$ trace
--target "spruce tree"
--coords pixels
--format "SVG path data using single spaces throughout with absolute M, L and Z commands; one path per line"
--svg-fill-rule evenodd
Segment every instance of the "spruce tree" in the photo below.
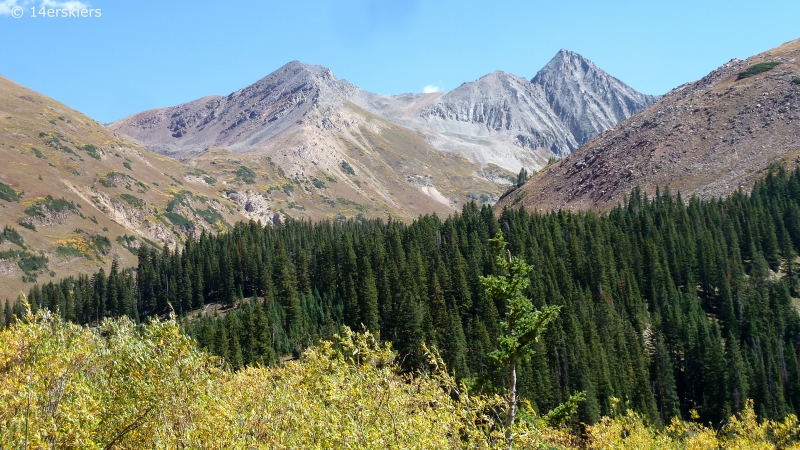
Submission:
M 534 310 L 531 300 L 522 294 L 530 282 L 528 275 L 532 267 L 518 257 L 514 257 L 506 248 L 507 244 L 501 230 L 494 239 L 490 239 L 494 246 L 496 264 L 502 275 L 481 277 L 481 282 L 486 291 L 487 297 L 505 305 L 506 314 L 504 319 L 500 324 L 502 332 L 499 341 L 499 347 L 491 353 L 492 358 L 505 368 L 507 383 L 505 431 L 506 440 L 509 450 L 513 448 L 513 428 L 516 416 L 517 404 L 517 364 L 519 359 L 531 356 L 531 344 L 543 334 L 547 325 L 554 320 L 560 310 L 560 306 L 546 306 L 539 310 Z

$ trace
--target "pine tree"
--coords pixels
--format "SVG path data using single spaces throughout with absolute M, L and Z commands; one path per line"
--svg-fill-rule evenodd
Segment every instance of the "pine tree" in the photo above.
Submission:
M 555 319 L 560 309 L 558 306 L 546 306 L 539 310 L 534 310 L 531 300 L 524 296 L 523 292 L 531 282 L 527 276 L 532 268 L 525 261 L 513 256 L 506 249 L 506 242 L 501 231 L 497 236 L 489 241 L 494 244 L 496 265 L 503 273 L 499 276 L 491 276 L 481 277 L 481 282 L 486 290 L 487 297 L 505 305 L 506 315 L 501 324 L 502 335 L 499 340 L 499 348 L 490 355 L 507 370 L 508 393 L 506 397 L 507 413 L 505 424 L 505 434 L 509 450 L 513 448 L 513 430 L 517 406 L 517 361 L 531 354 L 531 344 L 543 334 L 546 326 Z

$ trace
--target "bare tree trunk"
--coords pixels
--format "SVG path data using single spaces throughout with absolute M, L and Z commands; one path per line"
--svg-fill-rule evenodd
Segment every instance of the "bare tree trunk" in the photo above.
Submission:
M 514 358 L 510 361 L 509 368 L 510 368 L 508 378 L 509 387 L 508 404 L 507 419 L 505 435 L 508 447 L 509 450 L 512 450 L 513 444 L 513 427 L 515 420 L 517 401 L 517 392 L 516 385 L 517 381 L 516 374 L 516 358 Z

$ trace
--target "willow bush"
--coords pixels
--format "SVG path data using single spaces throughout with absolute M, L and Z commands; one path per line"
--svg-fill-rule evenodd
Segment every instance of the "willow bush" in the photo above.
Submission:
M 346 329 L 335 339 L 307 349 L 299 359 L 269 368 L 258 366 L 231 371 L 222 360 L 197 349 L 194 341 L 183 333 L 175 321 L 154 321 L 138 326 L 127 318 L 109 319 L 92 328 L 71 324 L 44 310 L 28 315 L 0 332 L 0 448 L 325 448 L 498 448 L 504 446 L 503 399 L 497 396 L 471 395 L 448 374 L 435 351 L 428 352 L 429 371 L 402 375 L 390 344 L 380 343 L 370 332 L 354 333 Z M 515 447 L 522 448 L 772 448 L 799 448 L 797 418 L 791 414 L 782 422 L 758 422 L 750 401 L 743 412 L 718 431 L 676 419 L 666 428 L 651 427 L 642 416 L 630 411 L 585 427 L 584 438 L 550 426 L 529 407 L 521 409 L 521 419 L 514 428 Z

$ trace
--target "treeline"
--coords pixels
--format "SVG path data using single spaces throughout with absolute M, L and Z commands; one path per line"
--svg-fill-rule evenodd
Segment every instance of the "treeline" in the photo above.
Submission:
M 774 171 L 749 194 L 738 192 L 723 200 L 701 201 L 693 197 L 688 203 L 666 191 L 649 198 L 637 189 L 626 204 L 606 214 L 560 212 L 545 214 L 506 209 L 498 219 L 490 208 L 469 204 L 453 217 L 423 216 L 410 225 L 379 220 L 341 223 L 291 221 L 277 228 L 242 222 L 227 233 L 190 241 L 180 251 L 140 249 L 137 270 L 101 272 L 31 289 L 29 299 L 36 305 L 60 311 L 66 319 L 91 324 L 106 316 L 127 315 L 137 320 L 174 311 L 180 316 L 212 302 L 235 306 L 222 313 L 185 322 L 185 329 L 202 345 L 237 367 L 254 363 L 271 364 L 332 334 L 342 323 L 359 330 L 363 326 L 392 342 L 406 371 L 425 366 L 421 344 L 435 345 L 457 377 L 503 379 L 488 354 L 495 348 L 504 307 L 485 298 L 478 276 L 497 273 L 488 240 L 502 229 L 513 254 L 523 256 L 534 268 L 527 293 L 537 306 L 562 305 L 560 315 L 536 346 L 536 354 L 518 366 L 519 393 L 541 411 L 549 410 L 577 391 L 587 392 L 577 418 L 588 424 L 621 408 L 632 408 L 654 422 L 667 422 L 673 416 L 688 418 L 693 409 L 714 426 L 743 409 L 750 397 L 760 418 L 777 418 L 800 411 L 800 320 L 792 297 L 799 297 L 797 254 L 800 249 L 800 172 Z

